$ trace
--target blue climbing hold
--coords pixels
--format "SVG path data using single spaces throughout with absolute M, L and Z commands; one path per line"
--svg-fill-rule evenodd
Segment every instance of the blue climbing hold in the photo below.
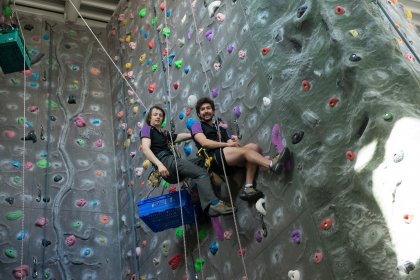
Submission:
M 188 130 L 191 130 L 192 126 L 193 124 L 194 126 L 195 120 L 193 118 L 189 118 L 186 123 L 186 126 Z
M 191 146 L 187 145 L 183 148 L 185 154 L 187 155 L 185 156 L 189 156 L 191 155 L 193 150 Z
M 49 35 L 44 35 L 43 38 L 43 40 L 47 41 L 48 39 L 49 41 Z
M 148 66 L 152 64 L 152 60 L 150 59 L 148 59 L 146 63 L 147 66 L 148 64 Z
M 26 238 L 27 236 L 27 230 L 25 229 L 24 228 L 22 232 L 21 230 L 18 234 L 17 232 L 17 236 L 16 236 L 19 241 Z
M 39 74 L 37 73 L 33 73 L 32 72 L 31 77 L 33 80 L 38 80 L 39 78 Z
M 10 162 L 11 165 L 17 168 L 19 168 L 23 165 L 19 162 L 17 161 L 14 161 Z
M 171 15 L 171 11 L 169 10 L 167 10 L 166 15 L 168 17 L 172 16 Z
M 182 120 L 184 119 L 186 115 L 185 114 L 184 112 L 183 112 L 179 114 L 179 119 Z
M 144 37 L 146 39 L 148 39 L 149 36 L 149 32 L 145 32 Z
M 209 246 L 209 251 L 214 255 L 216 254 L 219 248 L 218 243 L 215 241 L 213 241 Z
M 187 74 L 189 73 L 190 69 L 187 65 L 184 69 L 184 73 Z

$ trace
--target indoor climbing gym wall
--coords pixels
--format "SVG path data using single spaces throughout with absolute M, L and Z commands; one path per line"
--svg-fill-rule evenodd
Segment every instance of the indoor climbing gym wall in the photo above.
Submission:
M 419 205 L 416 201 L 418 176 L 415 170 L 420 152 L 417 144 L 420 139 L 418 59 L 416 55 L 419 39 L 411 20 L 411 12 L 396 1 L 283 1 L 257 0 L 155 1 L 121 1 L 107 32 L 110 55 L 121 71 L 111 70 L 113 109 L 119 188 L 118 202 L 121 207 L 121 220 L 128 222 L 120 239 L 137 239 L 136 254 L 138 260 L 134 267 L 130 258 L 122 259 L 122 276 L 144 279 L 419 279 Z M 135 221 L 128 220 L 131 214 L 127 194 L 133 193 L 135 202 L 143 203 L 161 195 L 179 190 L 179 186 L 162 182 L 155 190 L 150 163 L 141 152 L 139 134 L 148 107 L 158 103 L 167 110 L 166 128 L 185 133 L 196 120 L 194 105 L 197 98 L 208 96 L 215 101 L 217 116 L 223 119 L 232 135 L 242 136 L 241 143 L 257 142 L 264 155 L 273 157 L 282 141 L 293 152 L 293 163 L 282 176 L 260 171 L 256 186 L 265 193 L 265 203 L 250 204 L 234 196 L 237 214 L 193 222 L 189 226 L 160 230 L 165 226 L 158 223 L 148 225 L 136 215 Z M 183 158 L 194 158 L 196 150 L 192 141 L 178 145 Z M 132 252 L 129 243 L 120 251 Z
M 112 127 L 112 116 L 108 64 L 107 57 L 88 30 L 84 27 L 56 23 L 45 18 L 20 13 L 20 18 L 27 49 L 32 61 L 31 70 L 24 73 L 0 74 L 0 164 L 0 210 L 1 214 L 0 223 L 0 279 L 120 279 L 120 268 L 119 253 L 117 188 L 115 176 L 114 145 Z M 93 31 L 103 41 L 105 29 Z

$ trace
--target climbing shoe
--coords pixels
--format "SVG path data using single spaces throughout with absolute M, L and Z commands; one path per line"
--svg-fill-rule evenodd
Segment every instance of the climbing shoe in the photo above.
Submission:
M 221 200 L 219 200 L 219 202 L 217 204 L 209 206 L 208 214 L 210 217 L 214 217 L 222 215 L 232 214 L 234 209 L 233 208 L 230 204 Z
M 255 201 L 263 197 L 264 194 L 260 191 L 256 189 L 253 187 L 243 187 L 240 194 L 240 198 L 245 201 Z
M 277 155 L 272 159 L 272 163 L 270 167 L 270 170 L 275 173 L 279 175 L 282 173 L 284 166 L 285 163 L 291 159 L 291 155 L 290 150 L 286 147 L 285 147 L 282 152 L 282 153 Z

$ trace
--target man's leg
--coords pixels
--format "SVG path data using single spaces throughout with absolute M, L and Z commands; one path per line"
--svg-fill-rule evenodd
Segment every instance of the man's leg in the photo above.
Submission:
M 258 166 L 258 165 L 250 161 L 247 161 L 246 164 L 246 177 L 245 184 L 248 185 L 253 185 L 253 184 Z M 260 149 L 258 145 L 253 143 L 246 144 L 248 145 L 243 146 L 243 148 L 251 150 L 260 154 Z

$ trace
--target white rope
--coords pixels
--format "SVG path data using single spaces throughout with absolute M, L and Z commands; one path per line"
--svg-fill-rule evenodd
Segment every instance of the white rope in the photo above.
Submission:
M 235 212 L 233 210 L 233 217 L 235 229 L 239 247 L 241 254 L 240 254 L 244 271 L 246 277 L 248 280 L 248 278 L 244 257 L 243 251 L 240 239 L 239 233 L 236 216 Z M 196 41 L 199 46 L 200 51 L 202 60 L 204 57 L 202 47 L 199 41 L 198 35 L 199 37 L 199 35 L 197 23 L 194 12 L 194 9 L 191 0 L 190 1 L 190 5 L 194 22 L 196 35 Z M 228 190 L 231 205 L 234 207 L 233 204 L 233 200 L 231 192 L 228 178 L 226 172 L 224 161 L 222 159 L 222 164 L 224 175 L 226 179 L 226 183 Z M 211 96 L 210 86 L 209 81 L 206 70 L 204 73 L 206 78 L 206 82 L 208 87 L 209 95 Z M 220 136 L 220 129 L 218 124 L 217 127 L 218 133 Z M 220 153 L 221 153 L 222 153 L 222 149 L 219 149 Z M 222 154 L 221 154 L 221 158 L 223 158 Z
M 185 266 L 185 274 L 188 279 L 188 261 L 187 257 L 186 238 L 186 230 L 183 213 L 182 203 L 179 174 L 178 167 L 177 156 L 175 151 L 176 147 L 173 144 L 173 153 L 177 178 L 177 189 L 179 197 L 180 210 L 181 214 L 181 218 L 183 233 L 184 256 Z M 168 56 L 169 58 L 169 46 L 168 37 L 170 36 L 165 36 L 166 50 L 167 50 L 165 58 L 167 64 L 166 71 L 167 76 L 166 83 L 168 94 L 169 110 L 171 110 L 171 102 L 170 83 L 169 78 L 170 80 L 169 69 L 170 70 Z M 165 27 L 167 27 L 167 5 L 166 0 L 164 0 L 164 19 Z M 171 138 L 171 143 L 174 143 L 174 139 L 173 139 L 171 131 L 169 129 L 170 140 Z M 171 115 L 169 111 L 169 116 Z M 171 121 L 169 119 L 169 124 Z
M 24 251 L 24 243 L 25 235 L 24 231 L 25 219 L 25 171 L 26 163 L 25 165 L 26 139 L 25 141 L 26 133 L 26 76 L 26 41 L 24 37 L 23 32 L 20 31 L 21 27 L 20 20 L 16 8 L 15 1 L 14 4 L 14 12 L 16 16 L 18 23 L 18 28 L 22 38 L 23 42 L 23 83 L 24 87 L 23 94 L 23 143 L 22 166 L 22 211 L 21 230 L 22 228 L 21 235 L 20 262 L 22 268 L 24 257 L 23 255 Z M 20 279 L 24 279 L 22 274 Z
M 199 236 L 198 226 L 196 214 L 195 209 L 194 212 L 194 216 L 196 231 L 198 246 L 198 252 L 200 260 L 202 258 L 201 251 L 201 246 Z M 204 276 L 204 270 L 202 265 L 200 261 L 201 273 L 201 275 L 203 280 L 205 279 Z
M 131 90 L 137 98 L 141 105 L 146 109 L 148 109 L 147 108 L 143 102 L 141 100 L 138 94 L 137 93 L 125 77 L 119 68 L 113 60 L 105 48 L 92 30 L 79 11 L 74 4 L 72 0 L 69 0 L 69 1 L 76 11 L 86 26 L 94 37 L 105 53 L 115 68 L 119 73 L 122 78 L 126 83 Z

